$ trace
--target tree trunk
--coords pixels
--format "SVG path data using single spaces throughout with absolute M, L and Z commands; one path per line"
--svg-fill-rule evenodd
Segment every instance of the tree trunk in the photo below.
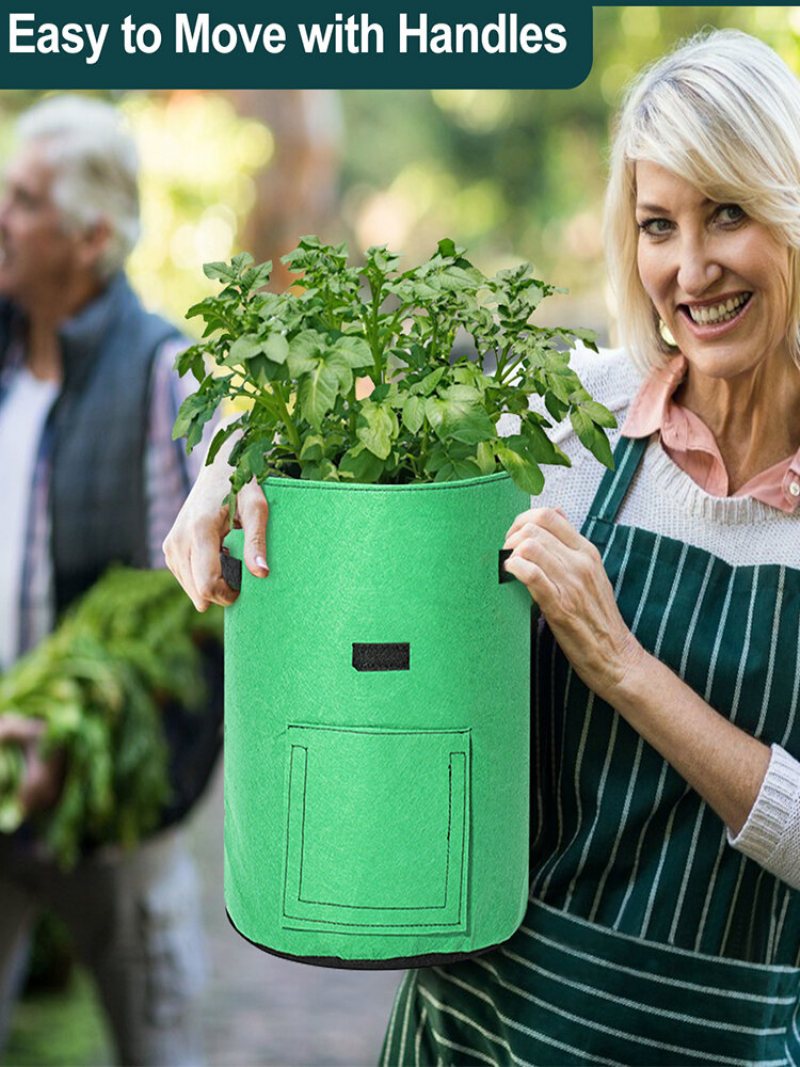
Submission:
M 330 90 L 288 90 L 284 91 L 238 90 L 230 93 L 238 114 L 260 121 L 269 128 L 274 138 L 275 151 L 267 166 L 255 175 L 256 200 L 241 236 L 243 246 L 259 260 L 272 259 L 274 267 L 270 288 L 282 291 L 291 281 L 291 276 L 280 262 L 280 257 L 295 246 L 300 236 L 315 232 L 330 239 L 335 222 L 336 196 L 341 155 L 342 123 L 338 94 Z

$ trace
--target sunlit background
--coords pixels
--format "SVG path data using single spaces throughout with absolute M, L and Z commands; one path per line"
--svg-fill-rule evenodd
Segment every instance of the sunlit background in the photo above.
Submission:
M 370 244 L 387 244 L 413 261 L 430 254 L 440 236 L 452 236 L 486 272 L 523 260 L 532 262 L 542 278 L 569 288 L 569 295 L 548 303 L 547 314 L 567 325 L 586 325 L 613 339 L 613 307 L 605 284 L 601 242 L 601 212 L 610 119 L 626 83 L 636 71 L 680 39 L 708 26 L 734 26 L 760 35 L 800 73 L 800 7 L 634 7 L 595 10 L 595 63 L 589 79 L 576 90 L 544 92 L 448 90 L 401 92 L 251 92 L 173 91 L 102 94 L 118 103 L 136 135 L 142 157 L 143 237 L 129 265 L 134 284 L 149 305 L 181 322 L 186 308 L 211 290 L 200 265 L 247 248 L 259 259 L 277 259 L 305 232 L 348 242 L 354 257 Z M 56 999 L 23 1003 L 5 1065 L 101 1063 L 107 1055 L 86 981 L 80 978 Z M 241 961 L 232 966 L 216 961 L 208 1024 L 211 1063 L 265 1063 L 259 1048 L 247 1046 L 249 1031 L 272 1033 L 265 991 L 252 988 L 255 951 L 243 945 Z M 208 884 L 218 877 L 220 817 L 215 796 L 194 822 L 200 862 Z M 42 94 L 0 92 L 0 154 L 8 153 L 14 117 Z M 218 885 L 208 885 L 210 924 L 225 924 Z M 327 1063 L 348 1062 L 332 1035 L 322 1034 Z M 353 1022 L 343 1000 L 340 1026 L 354 1033 L 361 1024 Z M 302 1062 L 287 1046 L 283 1062 Z M 279 271 L 273 284 L 284 286 L 289 277 Z M 381 1033 L 382 1018 L 370 1022 L 374 1035 Z M 241 1020 L 244 1003 L 255 1021 Z
M 143 163 L 143 238 L 131 261 L 131 275 L 147 302 L 180 320 L 187 306 L 209 290 L 199 265 L 246 248 L 260 258 L 278 259 L 303 232 L 349 242 L 353 255 L 371 244 L 387 244 L 414 259 L 427 255 L 442 235 L 455 237 L 486 272 L 522 260 L 532 261 L 543 278 L 570 288 L 570 297 L 549 308 L 550 315 L 608 330 L 608 301 L 602 264 L 601 208 L 610 117 L 630 76 L 677 40 L 707 26 L 734 26 L 760 35 L 794 66 L 800 66 L 800 7 L 632 7 L 595 10 L 595 63 L 587 82 L 573 91 L 536 92 L 497 90 L 245 92 L 175 91 L 108 94 L 125 112 L 138 139 Z M 0 137 L 6 146 L 15 114 L 38 97 L 35 93 L 0 92 Z M 285 285 L 287 277 L 279 272 L 274 285 Z

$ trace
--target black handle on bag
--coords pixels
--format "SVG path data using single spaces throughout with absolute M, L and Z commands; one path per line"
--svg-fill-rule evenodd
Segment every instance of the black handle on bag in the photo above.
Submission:
M 241 591 L 242 577 L 242 565 L 241 561 L 231 556 L 226 552 L 221 552 L 220 558 L 222 577 L 232 590 L 237 591 Z
M 513 552 L 511 549 L 500 549 L 498 557 L 498 567 L 499 583 L 514 582 L 516 577 L 506 570 L 504 566 L 505 562 L 509 559 Z

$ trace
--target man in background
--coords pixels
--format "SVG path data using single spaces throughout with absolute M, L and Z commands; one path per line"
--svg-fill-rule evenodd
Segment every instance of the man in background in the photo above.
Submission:
M 95 582 L 112 562 L 141 567 L 164 566 L 160 546 L 196 473 L 170 433 L 181 395 L 172 364 L 184 342 L 175 327 L 144 310 L 125 277 L 124 264 L 139 231 L 138 165 L 135 147 L 115 109 L 90 98 L 63 96 L 45 100 L 20 118 L 16 153 L 8 165 L 0 207 L 0 501 L 0 671 L 4 671 L 51 630 L 61 612 Z M 12 837 L 0 835 L 0 1047 L 24 972 L 31 923 L 42 907 L 55 911 L 71 930 L 79 956 L 93 974 L 123 1064 L 180 1066 L 202 1062 L 195 1008 L 204 970 L 195 873 L 180 829 L 173 824 L 130 852 L 108 848 L 86 856 L 69 874 L 59 870 L 28 826 Z M 58 794 L 58 760 L 45 764 L 36 754 L 36 725 L 0 715 L 0 740 L 21 743 L 28 763 L 21 799 L 30 813 L 54 803 Z

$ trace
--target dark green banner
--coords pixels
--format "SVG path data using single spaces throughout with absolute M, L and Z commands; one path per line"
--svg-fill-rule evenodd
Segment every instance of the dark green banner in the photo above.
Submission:
M 313 0 L 302 5 L 236 2 L 170 10 L 155 4 L 68 2 L 20 3 L 10 2 L 0 19 L 0 88 L 376 88 L 572 88 L 585 79 L 592 64 L 592 10 L 589 4 L 519 4 L 496 7 L 475 1 L 434 0 L 433 4 L 379 5 L 350 8 L 337 3 Z

